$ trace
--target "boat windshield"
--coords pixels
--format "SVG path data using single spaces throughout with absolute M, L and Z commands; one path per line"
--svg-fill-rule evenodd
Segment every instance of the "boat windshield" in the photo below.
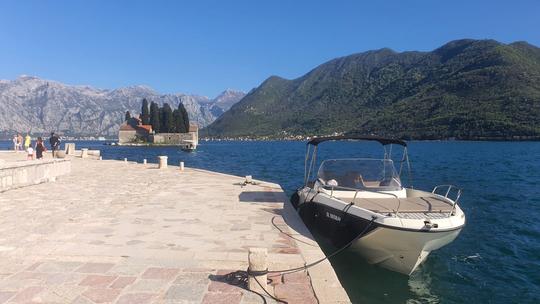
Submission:
M 389 159 L 335 159 L 323 161 L 318 172 L 318 179 L 327 187 L 359 189 L 376 190 L 383 190 L 390 191 L 401 190 L 401 182 L 399 176 L 394 168 L 393 161 Z

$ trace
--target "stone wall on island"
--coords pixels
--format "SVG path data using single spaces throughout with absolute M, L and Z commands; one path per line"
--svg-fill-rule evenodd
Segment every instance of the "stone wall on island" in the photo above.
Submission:
M 136 142 L 138 138 L 137 137 L 137 132 L 134 130 L 120 130 L 118 134 L 118 140 L 119 144 L 122 144 L 127 143 Z
M 198 142 L 198 126 L 195 124 L 190 124 L 187 132 L 181 133 L 175 133 L 155 132 L 150 125 L 143 125 L 140 120 L 136 119 L 132 124 L 124 123 L 120 128 L 118 135 L 118 145 L 142 145 L 147 144 L 154 145 L 170 145 L 181 146 L 188 149 L 196 149 Z
M 194 131 L 187 133 L 161 133 L 150 135 L 150 142 L 156 144 L 161 144 L 182 145 L 187 145 L 188 143 L 192 143 L 197 141 L 197 137 Z

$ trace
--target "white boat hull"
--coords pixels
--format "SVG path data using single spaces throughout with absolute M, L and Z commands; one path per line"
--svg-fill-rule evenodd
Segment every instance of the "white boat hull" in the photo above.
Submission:
M 404 274 L 409 275 L 416 270 L 418 266 L 424 262 L 431 251 L 436 250 L 452 242 L 458 236 L 465 224 L 465 217 L 461 209 L 457 205 L 453 215 L 431 220 L 433 225 L 438 226 L 429 228 L 425 226 L 425 218 L 413 219 L 400 218 L 395 216 L 378 214 L 355 206 L 345 209 L 346 203 L 322 193 L 317 194 L 309 188 L 305 188 L 297 192 L 302 211 L 301 216 L 314 228 L 318 229 L 321 235 L 325 235 L 335 242 L 340 236 L 345 238 L 335 244 L 338 248 L 349 241 L 353 242 L 348 250 L 351 250 L 362 257 L 369 263 Z M 345 220 L 347 224 L 344 227 L 340 221 Z M 353 238 L 362 234 L 357 240 Z M 371 218 L 375 218 L 370 224 Z M 346 215 L 343 210 L 347 210 Z
M 377 227 L 373 231 L 357 240 L 351 245 L 350 250 L 352 250 L 366 259 L 368 263 L 377 265 L 386 268 L 390 270 L 409 275 L 427 258 L 431 251 L 438 249 L 450 243 L 459 235 L 461 228 L 452 231 L 436 232 L 422 232 L 401 230 L 384 227 Z

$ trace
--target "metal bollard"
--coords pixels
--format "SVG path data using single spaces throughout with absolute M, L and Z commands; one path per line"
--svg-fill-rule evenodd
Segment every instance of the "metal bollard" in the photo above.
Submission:
M 101 155 L 100 157 L 99 155 L 99 160 L 103 160 Z
M 147 163 L 147 159 L 143 159 L 143 165 L 146 165 Z
M 184 163 L 182 160 L 179 164 L 179 167 L 180 171 L 184 171 Z
M 263 272 L 267 271 L 268 266 L 267 259 L 267 248 L 250 248 L 249 251 L 248 258 L 249 270 L 257 272 Z M 248 289 L 265 295 L 267 288 L 267 274 L 257 275 L 251 275 L 251 273 L 248 277 Z
M 124 158 L 124 163 L 127 163 L 127 158 Z

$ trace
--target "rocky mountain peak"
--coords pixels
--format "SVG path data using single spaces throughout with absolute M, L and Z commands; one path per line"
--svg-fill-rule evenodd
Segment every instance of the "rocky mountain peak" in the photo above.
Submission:
M 247 93 L 240 91 L 231 89 L 227 89 L 221 93 L 215 98 L 211 102 L 212 105 L 211 110 L 217 118 L 222 114 L 229 109 L 236 103 L 242 99 Z
M 231 92 L 212 100 L 205 96 L 181 94 L 160 94 L 148 86 L 138 85 L 114 89 L 99 89 L 86 85 L 69 85 L 54 81 L 46 80 L 34 76 L 22 75 L 14 80 L 0 80 L 0 136 L 6 137 L 15 132 L 25 132 L 30 131 L 34 134 L 49 132 L 53 130 L 69 135 L 78 136 L 104 136 L 115 137 L 125 114 L 128 110 L 136 116 L 140 111 L 142 98 L 146 98 L 150 102 L 154 101 L 159 104 L 169 103 L 175 109 L 180 103 L 184 104 L 192 121 L 203 127 L 209 124 L 243 96 L 238 92 Z

